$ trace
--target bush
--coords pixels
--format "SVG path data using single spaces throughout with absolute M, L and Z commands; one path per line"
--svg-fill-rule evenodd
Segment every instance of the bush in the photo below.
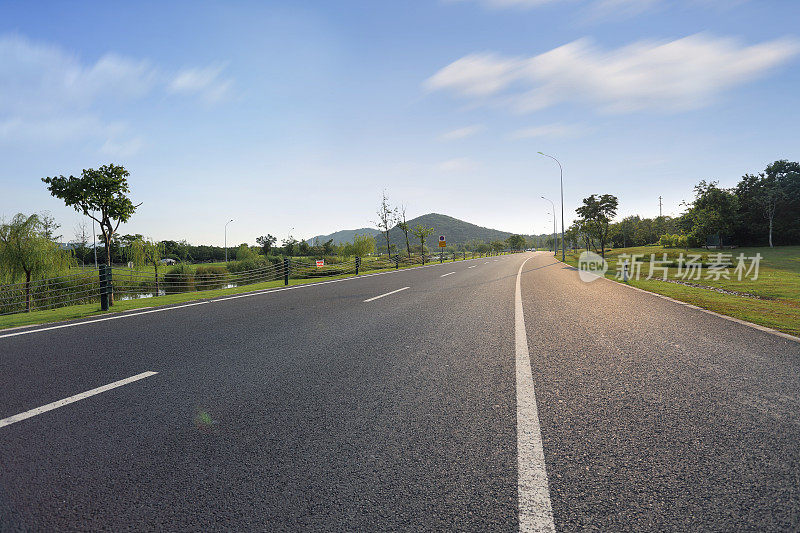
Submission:
M 164 283 L 164 289 L 166 294 L 171 294 L 191 291 L 195 290 L 194 283 L 194 273 L 188 265 L 184 263 L 179 263 L 169 269 L 163 277 Z
M 227 267 L 228 272 L 238 273 L 260 269 L 268 266 L 267 259 L 263 256 L 254 255 L 244 259 L 230 262 Z
M 222 288 L 225 284 L 228 272 L 224 267 L 218 266 L 199 266 L 195 269 L 194 277 L 195 290 L 205 290 Z

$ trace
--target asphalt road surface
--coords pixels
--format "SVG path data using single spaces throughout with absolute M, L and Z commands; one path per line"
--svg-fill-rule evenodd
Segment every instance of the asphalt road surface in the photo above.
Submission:
M 573 531 L 800 530 L 800 343 L 607 281 L 582 282 L 575 271 L 539 252 L 432 266 L 168 308 L 156 308 L 69 323 L 68 327 L 45 326 L 0 332 L 0 531 L 138 530 L 191 531 L 370 530 Z

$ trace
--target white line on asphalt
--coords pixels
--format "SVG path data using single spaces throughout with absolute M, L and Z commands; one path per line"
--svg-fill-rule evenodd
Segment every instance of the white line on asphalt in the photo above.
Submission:
M 521 273 L 527 258 L 519 268 L 516 282 L 515 303 L 516 388 L 517 410 L 518 498 L 518 508 L 519 530 L 523 532 L 536 531 L 555 532 L 538 412 L 535 395 L 521 293 Z
M 370 302 L 384 297 L 393 294 L 397 293 L 410 288 L 411 287 L 404 287 L 399 289 L 377 296 L 363 301 L 366 303 L 366 302 Z
M 0 428 L 58 408 L 107 391 L 157 374 L 158 372 L 148 371 L 94 389 L 62 399 L 28 411 L 0 420 Z
M 439 277 L 445 277 L 455 273 L 456 272 L 450 272 L 445 274 L 444 274 Z
M 485 264 L 489 264 L 491 262 L 487 261 L 486 260 Z
M 475 265 L 467 267 L 471 269 L 472 268 L 476 268 L 477 265 Z

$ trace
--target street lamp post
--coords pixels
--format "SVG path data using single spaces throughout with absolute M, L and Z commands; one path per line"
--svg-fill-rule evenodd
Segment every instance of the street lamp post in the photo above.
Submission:
M 227 225 L 235 220 L 231 219 L 225 225 L 224 239 L 225 251 L 225 261 L 227 264 L 228 260 L 227 237 Z
M 565 253 L 564 230 L 564 209 L 563 186 L 563 168 L 559 160 L 554 157 L 549 155 L 542 152 L 538 152 L 539 154 L 552 159 L 557 162 L 560 170 L 560 180 L 561 202 L 561 237 L 562 257 L 562 261 L 565 261 Z
M 554 254 L 557 258 L 558 244 L 557 236 L 556 213 L 553 201 L 543 196 L 540 197 L 550 202 L 553 207 L 553 214 L 552 212 L 554 228 L 553 233 L 553 238 Z M 563 240 L 563 234 L 562 236 L 562 242 Z M 563 246 L 563 241 L 562 244 Z

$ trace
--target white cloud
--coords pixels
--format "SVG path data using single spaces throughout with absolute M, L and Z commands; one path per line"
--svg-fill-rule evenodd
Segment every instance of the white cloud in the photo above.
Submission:
M 140 137 L 135 137 L 124 140 L 108 139 L 99 150 L 107 155 L 117 157 L 129 157 L 138 153 L 144 145 L 143 139 Z
M 574 138 L 582 136 L 589 132 L 589 129 L 584 126 L 558 123 L 549 124 L 520 129 L 511 133 L 510 138 L 515 139 L 538 138 Z
M 218 65 L 204 68 L 190 68 L 179 71 L 173 78 L 168 85 L 168 89 L 171 93 L 178 94 L 200 94 L 206 100 L 210 102 L 215 102 L 221 100 L 229 90 L 232 83 L 230 80 L 221 78 L 223 67 Z
M 155 93 L 189 93 L 209 102 L 219 101 L 227 92 L 232 82 L 221 77 L 222 67 L 188 68 L 173 74 L 152 64 L 146 60 L 129 58 L 109 53 L 92 62 L 84 62 L 76 55 L 56 46 L 32 41 L 15 34 L 0 35 L 0 142 L 23 141 L 63 142 L 70 140 L 97 139 L 100 151 L 131 155 L 143 145 L 141 138 L 133 135 L 112 118 L 102 116 L 120 108 L 121 104 L 144 99 Z
M 441 162 L 437 167 L 440 171 L 447 172 L 467 172 L 475 169 L 477 165 L 471 159 L 463 157 L 465 158 L 455 158 Z
M 448 141 L 462 139 L 474 135 L 482 130 L 484 128 L 480 125 L 472 125 L 453 130 L 445 133 L 440 136 L 440 140 Z
M 781 39 L 750 46 L 743 45 L 733 39 L 719 38 L 699 34 L 669 42 L 642 41 L 610 51 L 602 50 L 587 39 L 581 39 L 533 57 L 505 57 L 494 54 L 475 54 L 466 56 L 446 66 L 425 82 L 426 88 L 434 90 L 448 90 L 469 98 L 492 98 L 522 112 L 530 112 L 564 102 L 574 102 L 612 112 L 624 112 L 648 109 L 676 111 L 700 107 L 710 104 L 723 91 L 762 76 L 770 69 L 787 62 L 800 51 L 800 45 L 794 39 Z

